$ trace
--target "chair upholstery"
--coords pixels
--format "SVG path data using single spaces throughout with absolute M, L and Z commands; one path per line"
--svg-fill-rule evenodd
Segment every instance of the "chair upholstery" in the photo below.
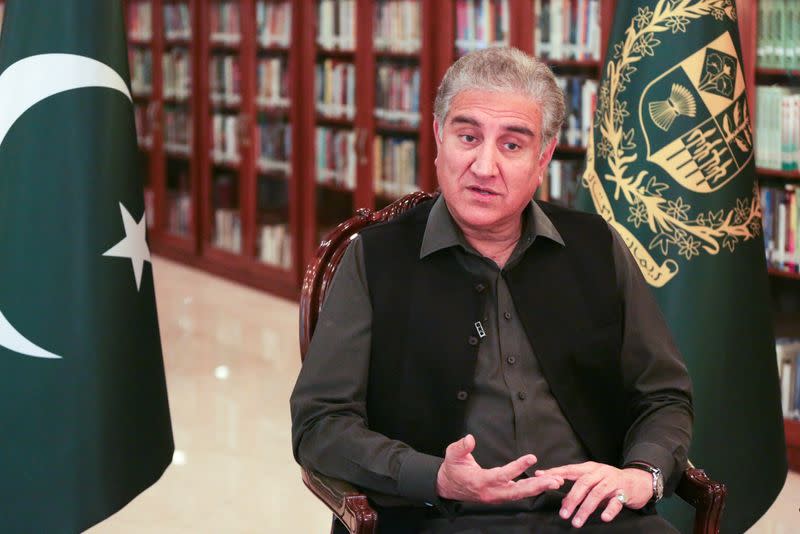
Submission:
M 300 309 L 300 335 L 301 359 L 305 358 L 324 298 L 349 241 L 362 229 L 370 225 L 387 221 L 428 199 L 436 198 L 431 193 L 415 192 L 400 199 L 380 211 L 359 208 L 355 216 L 342 223 L 322 241 L 313 262 L 306 270 L 301 290 Z M 377 531 L 378 515 L 370 506 L 366 495 L 348 483 L 330 478 L 302 468 L 302 478 L 305 484 L 333 513 L 336 518 L 353 534 L 371 534 Z M 718 534 L 727 489 L 724 485 L 710 479 L 703 470 L 695 468 L 690 462 L 676 490 L 676 494 L 696 509 L 694 524 L 694 534 Z

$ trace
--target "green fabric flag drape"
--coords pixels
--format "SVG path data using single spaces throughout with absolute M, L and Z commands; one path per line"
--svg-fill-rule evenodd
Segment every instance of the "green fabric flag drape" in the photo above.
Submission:
M 0 533 L 72 533 L 81 531 L 113 514 L 160 477 L 172 459 L 173 443 L 149 252 L 145 236 L 142 176 L 137 150 L 121 1 L 113 0 L 8 0 L 0 48 L 0 327 Z
M 585 172 L 579 190 L 579 207 L 599 213 L 620 231 L 655 293 L 687 363 L 694 385 L 695 423 L 690 458 L 714 479 L 726 484 L 729 490 L 722 532 L 744 532 L 769 508 L 784 484 L 787 467 L 759 202 L 756 187 L 753 143 L 734 0 L 619 1 L 598 95 Z M 690 532 L 691 509 L 676 498 L 663 503 L 660 510 L 684 532 Z

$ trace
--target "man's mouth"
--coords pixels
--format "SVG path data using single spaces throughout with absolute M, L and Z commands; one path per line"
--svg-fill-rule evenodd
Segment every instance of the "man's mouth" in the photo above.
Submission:
M 484 188 L 477 186 L 468 186 L 467 189 L 482 196 L 495 196 L 499 194 L 490 189 Z

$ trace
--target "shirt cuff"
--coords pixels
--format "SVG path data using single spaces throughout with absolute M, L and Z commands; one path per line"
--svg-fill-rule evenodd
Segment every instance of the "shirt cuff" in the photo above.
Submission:
M 651 465 L 661 470 L 662 475 L 665 485 L 665 495 L 666 493 L 666 487 L 671 481 L 675 465 L 675 460 L 672 453 L 668 450 L 660 445 L 648 442 L 634 444 L 625 456 L 624 465 L 634 462 L 643 462 Z
M 443 462 L 443 458 L 412 451 L 401 465 L 398 477 L 398 494 L 410 500 L 428 503 L 434 503 L 438 498 L 436 487 L 438 471 Z

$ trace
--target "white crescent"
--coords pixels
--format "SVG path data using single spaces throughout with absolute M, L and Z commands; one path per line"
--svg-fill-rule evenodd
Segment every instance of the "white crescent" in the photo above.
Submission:
M 22 59 L 13 64 L 0 74 L 0 147 L 14 123 L 28 110 L 40 101 L 59 93 L 75 89 L 94 87 L 110 88 L 122 92 L 128 99 L 132 100 L 126 83 L 115 70 L 103 63 L 87 57 L 71 54 L 41 54 Z M 0 346 L 21 354 L 34 357 L 57 359 L 62 357 L 40 347 L 29 340 L 13 327 L 0 310 Z

